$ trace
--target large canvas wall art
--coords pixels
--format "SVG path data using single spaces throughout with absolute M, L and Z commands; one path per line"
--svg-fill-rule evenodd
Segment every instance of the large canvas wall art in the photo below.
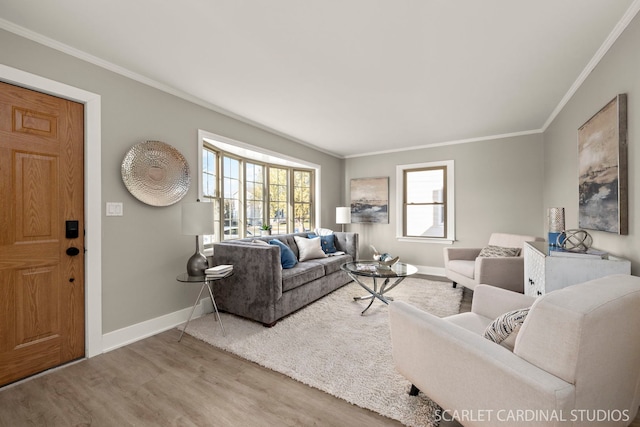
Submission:
M 351 201 L 351 223 L 389 223 L 388 213 L 389 201 L 389 177 L 382 177 L 380 178 L 364 178 L 352 179 L 350 187 Z
M 578 129 L 579 193 L 579 228 L 597 230 L 621 234 L 628 234 L 627 135 L 627 117 L 626 94 L 620 94 L 606 105 L 582 126 Z

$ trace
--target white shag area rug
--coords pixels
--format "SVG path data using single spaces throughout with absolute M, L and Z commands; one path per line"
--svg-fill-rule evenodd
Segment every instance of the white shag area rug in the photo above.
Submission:
M 410 382 L 395 371 L 392 358 L 387 306 L 377 300 L 364 315 L 360 314 L 369 301 L 354 301 L 353 297 L 367 295 L 366 291 L 357 284 L 352 282 L 280 321 L 272 328 L 225 313 L 220 314 L 227 336 L 223 336 L 213 313 L 191 321 L 186 332 L 194 337 L 354 404 L 399 421 L 408 426 L 436 426 L 436 405 L 421 393 L 417 397 L 408 396 Z M 462 287 L 454 289 L 450 283 L 408 277 L 387 294 L 397 300 L 405 301 L 441 317 L 458 313 L 462 296 Z

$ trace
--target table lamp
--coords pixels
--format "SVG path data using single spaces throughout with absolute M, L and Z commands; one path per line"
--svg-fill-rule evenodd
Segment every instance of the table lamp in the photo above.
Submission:
M 196 202 L 194 203 L 186 203 L 182 204 L 182 234 L 187 235 L 195 235 L 196 241 L 195 253 L 191 256 L 187 263 L 187 272 L 189 276 L 204 276 L 208 265 L 206 257 L 200 252 L 199 239 L 199 235 L 207 235 L 214 234 L 214 219 L 213 204 L 204 202 Z
M 336 223 L 342 225 L 342 230 L 340 231 L 344 232 L 344 224 L 347 224 L 351 223 L 351 212 L 350 207 L 336 207 Z

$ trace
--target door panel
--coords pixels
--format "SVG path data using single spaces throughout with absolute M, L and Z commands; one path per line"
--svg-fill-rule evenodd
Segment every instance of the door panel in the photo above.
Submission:
M 37 155 L 32 153 L 14 152 L 14 166 L 15 174 L 14 179 L 16 191 L 16 228 L 15 243 L 30 241 L 34 242 L 40 240 L 59 240 L 58 229 L 58 212 L 56 208 L 59 204 L 57 187 L 58 165 L 58 157 Z
M 0 82 L 0 386 L 84 356 L 84 218 L 83 155 L 84 141 L 83 106 L 77 103 L 6 84 Z M 68 240 L 65 235 L 66 220 L 79 220 L 80 236 Z M 70 257 L 65 251 L 70 247 L 77 247 L 81 253 Z
M 15 334 L 15 344 L 18 349 L 44 340 L 59 339 L 60 328 L 58 314 L 59 308 L 50 302 L 59 300 L 56 288 L 49 284 L 59 281 L 58 268 L 51 266 L 18 270 L 15 285 L 16 292 L 15 299 L 16 321 Z

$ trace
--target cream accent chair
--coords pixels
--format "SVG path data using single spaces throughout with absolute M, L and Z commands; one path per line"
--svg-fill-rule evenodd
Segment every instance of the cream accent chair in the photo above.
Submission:
M 453 288 L 460 284 L 472 290 L 479 284 L 487 284 L 521 293 L 524 293 L 524 260 L 521 249 L 519 257 L 479 257 L 482 248 L 452 248 L 444 248 L 444 262 L 446 277 L 453 281 Z M 488 245 L 522 249 L 525 241 L 544 241 L 543 238 L 533 236 L 502 233 L 492 233 Z
M 608 426 L 629 425 L 635 417 L 640 403 L 640 277 L 626 275 L 612 275 L 551 292 L 535 300 L 517 336 L 513 352 L 483 337 L 481 332 L 499 315 L 512 310 L 525 307 L 533 301 L 531 297 L 484 285 L 477 286 L 473 296 L 472 311 L 444 318 L 439 318 L 400 301 L 391 302 L 389 308 L 393 358 L 396 369 L 416 387 L 446 410 L 445 414 L 466 414 L 468 418 L 460 421 L 466 426 L 582 426 L 589 425 Z M 510 414 L 517 415 L 518 411 L 525 411 L 536 419 L 525 422 L 516 420 L 503 421 Z M 585 422 L 587 416 L 605 416 L 607 420 L 597 423 Z

